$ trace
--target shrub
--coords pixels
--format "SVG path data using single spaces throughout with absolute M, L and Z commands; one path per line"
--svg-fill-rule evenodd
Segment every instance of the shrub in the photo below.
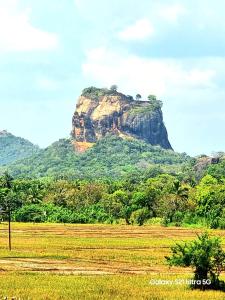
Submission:
M 45 222 L 46 220 L 46 213 L 43 207 L 39 205 L 35 204 L 29 204 L 31 205 L 26 205 L 15 211 L 14 216 L 15 221 L 24 222 Z
M 183 218 L 183 213 L 179 211 L 176 211 L 173 216 L 173 220 L 175 224 L 175 226 L 181 226 L 181 225 Z
M 150 213 L 148 209 L 146 208 L 143 208 L 139 209 L 135 211 L 131 214 L 130 220 L 132 224 L 138 224 L 139 226 L 143 225 L 146 220 L 150 217 Z
M 180 243 L 174 244 L 176 245 L 171 248 L 172 252 L 172 257 L 165 257 L 170 266 L 176 266 L 189 267 L 191 266 L 194 270 L 194 280 L 191 288 L 206 289 L 224 289 L 225 283 L 219 280 L 219 276 L 221 271 L 225 270 L 225 253 L 222 248 L 220 239 L 216 237 L 209 238 L 208 233 L 204 233 L 197 236 L 196 240 L 182 244 Z

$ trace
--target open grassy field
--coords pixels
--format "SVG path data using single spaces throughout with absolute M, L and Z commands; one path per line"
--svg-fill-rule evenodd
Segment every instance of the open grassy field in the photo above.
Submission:
M 74 225 L 52 224 L 26 224 L 12 223 L 12 252 L 7 251 L 7 224 L 0 224 L 0 298 L 17 299 L 94 299 L 176 299 L 225 299 L 225 293 L 212 291 L 203 292 L 190 290 L 186 284 L 159 285 L 151 284 L 151 280 L 171 280 L 175 283 L 176 279 L 191 279 L 191 269 L 169 268 L 165 263 L 165 256 L 169 254 L 171 245 L 180 240 L 189 240 L 195 238 L 196 234 L 200 229 L 177 228 L 173 227 L 147 226 L 142 227 L 119 225 Z M 222 237 L 225 247 L 225 231 L 213 230 L 212 234 Z

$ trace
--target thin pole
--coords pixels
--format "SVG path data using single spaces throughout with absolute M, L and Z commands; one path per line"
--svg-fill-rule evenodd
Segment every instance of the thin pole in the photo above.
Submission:
M 8 231 L 9 245 L 9 249 L 11 252 L 11 213 L 9 208 L 8 215 Z

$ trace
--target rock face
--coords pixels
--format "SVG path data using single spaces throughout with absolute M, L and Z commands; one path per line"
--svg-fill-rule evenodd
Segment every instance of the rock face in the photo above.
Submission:
M 108 134 L 116 134 L 120 136 L 140 139 L 153 145 L 159 145 L 163 148 L 168 149 L 172 149 L 168 137 L 166 128 L 163 122 L 163 118 L 161 108 L 161 102 L 157 100 L 151 101 L 141 101 L 135 100 L 130 96 L 125 96 L 124 94 L 105 89 L 99 89 L 92 87 L 84 90 L 78 100 L 75 113 L 74 113 L 72 121 L 72 130 L 71 134 L 77 149 L 82 151 L 89 147 L 98 140 Z

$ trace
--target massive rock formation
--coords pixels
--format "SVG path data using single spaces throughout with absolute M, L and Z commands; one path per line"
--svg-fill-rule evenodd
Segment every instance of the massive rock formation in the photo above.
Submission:
M 110 133 L 125 137 L 141 139 L 153 145 L 159 145 L 166 149 L 172 149 L 168 137 L 166 128 L 163 122 L 163 118 L 161 108 L 161 102 L 155 99 L 151 101 L 146 101 L 134 100 L 131 96 L 127 96 L 114 90 L 100 89 L 92 87 L 84 89 L 78 100 L 75 113 L 74 113 L 72 121 L 72 130 L 71 134 L 75 145 L 78 150 L 83 151 L 94 143 L 99 139 Z

